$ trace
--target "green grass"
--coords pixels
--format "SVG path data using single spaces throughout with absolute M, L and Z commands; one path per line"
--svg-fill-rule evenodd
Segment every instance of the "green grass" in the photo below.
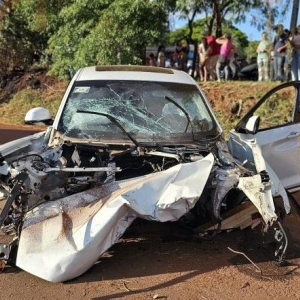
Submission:
M 12 98 L 8 103 L 4 103 L 0 105 L 1 123 L 17 125 L 21 125 L 24 124 L 24 118 L 27 112 L 32 108 L 41 106 L 49 110 L 52 116 L 54 117 L 62 97 L 62 93 L 61 92 L 57 94 L 56 99 L 49 101 L 44 97 L 43 92 L 38 90 L 34 90 L 27 88 L 15 94 Z

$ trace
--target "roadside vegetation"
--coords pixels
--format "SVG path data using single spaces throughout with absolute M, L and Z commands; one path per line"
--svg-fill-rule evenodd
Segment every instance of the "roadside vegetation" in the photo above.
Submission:
M 218 37 L 226 32 L 231 33 L 235 44 L 244 58 L 254 57 L 258 41 L 248 41 L 247 35 L 234 26 L 250 17 L 254 30 L 267 30 L 273 33 L 272 28 L 278 18 L 283 17 L 293 1 L 289 0 L 281 1 L 280 11 L 276 1 L 260 0 L 247 0 L 242 2 L 238 0 L 225 1 L 219 0 L 104 0 L 94 1 L 84 0 L 80 1 L 66 0 L 62 1 L 26 0 L 6 0 L 0 2 L 0 104 L 1 122 L 21 125 L 26 112 L 32 107 L 41 106 L 48 108 L 54 116 L 69 79 L 78 68 L 91 65 L 130 64 L 136 65 L 146 63 L 146 47 L 150 45 L 173 44 L 178 40 L 197 45 L 203 34 L 208 32 Z M 214 82 L 208 82 L 201 85 L 208 97 L 225 130 L 232 128 L 239 118 L 248 102 L 257 101 L 273 84 L 258 84 L 254 82 L 242 82 L 238 81 L 219 85 Z M 186 26 L 175 29 L 174 17 L 186 20 Z M 238 114 L 232 112 L 236 101 L 244 102 Z
M 234 128 L 243 115 L 245 115 L 254 104 L 267 92 L 279 84 L 275 82 L 270 82 L 240 81 L 231 81 L 226 83 L 209 82 L 204 84 L 200 82 L 200 85 L 207 97 L 224 131 L 225 136 L 227 136 L 229 131 Z M 282 118 L 286 119 L 285 111 L 282 111 Z
M 252 81 L 232 81 L 224 83 L 219 83 L 212 81 L 204 83 L 198 83 L 206 95 L 220 123 L 224 130 L 225 136 L 229 132 L 246 112 L 268 91 L 279 83 L 272 82 L 264 83 Z M 24 119 L 25 115 L 30 108 L 41 106 L 49 109 L 53 117 L 54 117 L 65 90 L 68 84 L 68 80 L 61 80 L 53 82 L 51 86 L 46 83 L 50 80 L 41 75 L 39 88 L 32 88 L 29 81 L 27 87 L 20 77 L 18 85 L 18 92 L 12 95 L 11 100 L 6 103 L 0 104 L 1 123 L 21 126 L 24 125 Z M 284 110 L 282 112 L 282 118 L 286 118 Z
M 277 1 L 261 0 L 246 0 L 242 2 L 238 0 L 225 1 L 221 0 L 105 0 L 92 1 L 86 0 L 79 1 L 67 0 L 62 1 L 26 0 L 6 0 L 0 2 L 0 85 L 5 85 L 7 76 L 15 70 L 28 70 L 34 64 L 45 67 L 49 75 L 53 75 L 62 79 L 66 79 L 79 68 L 90 65 L 129 64 L 144 64 L 146 60 L 146 46 L 164 44 L 173 44 L 177 39 L 196 46 L 204 33 L 208 32 L 218 37 L 226 32 L 231 34 L 234 42 L 243 56 L 255 56 L 257 42 L 248 42 L 246 34 L 237 29 L 236 25 L 250 18 L 255 31 L 267 30 L 273 33 L 272 27 L 278 18 L 284 18 L 287 8 L 293 4 L 291 0 L 280 1 L 281 5 L 279 8 Z M 181 28 L 175 30 L 174 21 L 175 17 L 186 20 L 186 25 Z
M 67 86 L 67 81 L 62 81 L 57 83 L 52 86 L 44 89 L 33 89 L 29 87 L 25 88 L 14 94 L 9 102 L 0 104 L 0 111 L 1 119 L 0 123 L 15 125 L 24 125 L 24 119 L 25 115 L 29 109 L 42 106 L 50 111 L 52 116 L 55 116 L 57 110 L 63 94 Z

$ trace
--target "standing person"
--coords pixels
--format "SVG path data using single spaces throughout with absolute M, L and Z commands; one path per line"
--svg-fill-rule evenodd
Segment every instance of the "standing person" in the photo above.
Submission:
M 266 80 L 264 81 L 269 81 L 269 57 L 268 50 L 270 46 L 270 42 L 269 42 L 267 33 L 263 31 L 262 36 L 262 38 L 258 46 L 256 51 L 257 53 L 258 76 L 258 80 L 261 81 Z
M 225 81 L 227 81 L 229 77 L 229 67 L 232 51 L 236 52 L 234 47 L 231 41 L 231 35 L 227 33 L 223 36 L 216 39 L 216 42 L 221 45 L 219 58 L 218 59 L 216 66 L 216 71 L 217 79 L 220 83 L 221 79 L 220 74 L 221 69 L 224 69 L 225 75 Z
M 212 56 L 219 55 L 220 53 L 220 44 L 216 42 L 216 38 L 212 35 L 207 32 L 203 35 L 205 36 L 209 47 L 210 47 L 210 51 L 209 55 Z
M 239 63 L 237 59 L 239 55 L 235 46 L 233 45 L 232 45 L 233 47 L 230 55 L 229 68 L 232 81 L 238 79 L 238 69 Z
M 209 51 L 209 49 L 210 49 L 208 45 L 207 40 L 205 37 L 202 37 L 201 42 L 198 47 L 199 61 L 199 70 L 200 80 L 206 82 L 207 80 L 207 73 L 208 75 L 206 63 Z
M 284 81 L 289 81 L 291 78 L 291 68 L 292 52 L 292 48 L 290 40 L 292 36 L 292 32 L 287 29 L 285 29 L 284 32 L 287 36 L 287 45 L 285 54 L 284 67 L 283 66 Z
M 188 48 L 184 46 L 185 47 L 182 47 L 180 52 L 179 55 L 179 69 L 184 71 L 187 72 L 188 53 Z
M 160 67 L 165 67 L 165 47 L 164 45 L 160 45 L 158 48 L 157 55 L 157 66 Z
M 207 41 L 207 43 L 209 47 L 206 63 L 206 66 L 208 74 L 208 78 L 213 79 L 217 78 L 216 77 L 215 71 L 216 67 L 216 63 L 218 59 L 220 53 L 220 49 L 221 45 L 216 42 L 216 38 L 212 35 L 207 32 L 205 32 L 204 35 Z
M 283 74 L 284 74 L 283 68 L 284 66 L 286 49 L 288 45 L 287 40 L 288 36 L 284 33 L 283 24 L 279 24 L 273 28 L 276 30 L 276 35 L 274 38 L 273 44 L 274 58 L 274 74 L 275 80 L 281 81 L 282 82 L 284 78 Z
M 156 61 L 153 53 L 150 53 L 149 58 L 148 62 L 149 60 L 149 66 L 156 66 Z
M 175 45 L 175 50 L 173 54 L 172 55 L 172 64 L 171 62 L 172 68 L 177 69 L 182 69 L 182 60 L 181 55 L 182 49 L 182 45 L 180 41 L 177 41 Z
M 293 81 L 297 81 L 300 80 L 300 25 L 298 25 L 295 29 L 295 31 L 294 32 L 290 38 L 290 42 L 292 49 L 291 68 L 291 73 L 292 79 Z
M 187 71 L 187 66 L 189 46 L 188 45 L 182 46 L 182 43 L 179 41 L 177 41 L 176 44 L 175 52 L 172 55 L 172 67 L 179 70 Z

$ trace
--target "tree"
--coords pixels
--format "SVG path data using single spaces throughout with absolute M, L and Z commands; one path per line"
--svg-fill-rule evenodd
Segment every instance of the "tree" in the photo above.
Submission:
M 252 58 L 256 58 L 257 57 L 257 53 L 256 51 L 259 44 L 259 41 L 253 41 L 249 42 L 249 45 L 245 48 L 244 49 L 244 55 L 247 61 L 250 62 L 251 62 Z
M 51 73 L 60 76 L 66 76 L 69 68 L 76 69 L 84 66 L 98 64 L 141 64 L 144 58 L 146 46 L 161 40 L 168 28 L 168 10 L 169 4 L 162 1 L 117 0 L 113 1 L 93 1 L 86 0 L 82 1 L 77 1 L 60 10 L 59 19 L 64 20 L 64 24 L 60 26 L 56 33 L 49 38 L 49 51 L 52 55 L 53 59 L 53 63 Z
M 0 72 L 1 76 L 7 75 L 12 70 L 16 68 L 25 69 L 32 65 L 35 51 L 41 47 L 40 44 L 46 43 L 41 38 L 38 32 L 30 29 L 27 22 L 16 8 L 19 1 L 2 1 L 0 5 L 0 35 L 1 39 L 0 50 L 0 59 L 1 63 Z
M 51 0 L 47 1 L 41 0 L 4 0 L 0 2 L 0 35 L 1 39 L 0 52 L 0 59 L 1 63 L 0 72 L 6 74 L 11 70 L 15 68 L 21 68 L 25 69 L 31 66 L 33 63 L 34 58 L 40 57 L 44 53 L 47 46 L 48 38 L 56 31 L 59 26 L 56 19 L 57 13 L 64 4 L 71 2 L 71 0 Z
M 28 27 L 32 30 L 39 32 L 40 34 L 44 34 L 48 36 L 52 35 L 58 28 L 58 27 L 62 25 L 57 17 L 62 9 L 70 4 L 75 1 L 69 0 L 18 0 L 18 5 L 14 8 L 21 14 L 28 24 Z
M 221 35 L 224 29 L 231 30 L 230 26 L 236 22 L 242 22 L 245 18 L 246 13 L 251 9 L 258 9 L 264 17 L 268 15 L 268 24 L 272 23 L 278 12 L 275 3 L 281 0 L 246 0 L 242 2 L 235 0 L 101 0 L 94 1 L 86 0 L 2 0 L 0 4 L 0 34 L 2 41 L 0 56 L 13 58 L 17 64 L 25 65 L 29 63 L 33 50 L 44 54 L 51 58 L 51 73 L 64 78 L 68 73 L 70 68 L 74 69 L 91 64 L 140 64 L 144 62 L 145 46 L 165 42 L 166 35 L 169 31 L 168 14 L 176 12 L 187 19 L 187 27 L 183 29 L 181 33 L 170 35 L 170 39 L 177 34 L 179 39 L 185 39 L 197 47 L 197 42 L 203 31 L 214 32 L 216 36 Z M 201 28 L 196 26 L 195 18 L 203 15 Z M 254 20 L 257 26 L 264 25 L 258 20 Z M 286 7 L 292 0 L 286 0 Z M 230 25 L 228 29 L 224 26 L 228 23 Z
M 202 15 L 203 19 L 206 19 L 205 27 L 208 32 L 218 37 L 222 35 L 223 31 L 222 27 L 224 20 L 229 20 L 235 23 L 244 22 L 250 11 L 255 12 L 255 14 L 251 14 L 251 23 L 258 28 L 264 28 L 277 17 L 279 13 L 278 8 L 280 2 L 282 5 L 282 14 L 286 14 L 287 7 L 290 5 L 290 0 L 282 1 L 284 0 L 247 0 L 243 1 L 235 0 L 176 0 L 176 10 L 180 15 L 182 17 L 187 18 L 188 27 L 190 26 L 191 20 L 196 18 L 196 15 Z
M 291 21 L 290 26 L 290 30 L 293 31 L 297 24 L 298 13 L 299 11 L 299 0 L 293 0 L 292 13 Z
M 194 44 L 194 48 L 193 69 L 195 69 L 196 56 L 197 46 L 197 42 L 192 39 L 193 33 L 193 23 L 195 18 L 197 14 L 201 13 L 205 15 L 206 24 L 205 31 L 212 35 L 214 28 L 215 30 L 215 36 L 218 37 L 223 35 L 222 26 L 226 19 L 231 20 L 234 22 L 240 22 L 245 20 L 245 14 L 252 9 L 262 7 L 264 1 L 254 0 L 245 0 L 242 2 L 238 0 L 176 0 L 176 9 L 183 17 L 187 18 L 189 31 L 188 34 L 189 40 Z

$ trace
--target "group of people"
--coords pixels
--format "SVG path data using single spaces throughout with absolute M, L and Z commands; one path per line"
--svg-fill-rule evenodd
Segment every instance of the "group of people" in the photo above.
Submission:
M 273 27 L 276 33 L 272 42 L 269 40 L 266 32 L 262 32 L 262 37 L 256 50 L 257 54 L 258 78 L 259 81 L 277 81 L 300 80 L 300 24 L 291 32 L 284 28 L 281 23 Z M 201 39 L 198 45 L 199 76 L 201 81 L 206 81 L 210 79 L 221 81 L 222 80 L 237 79 L 237 68 L 236 59 L 239 52 L 237 48 L 232 42 L 231 35 L 227 33 L 220 37 L 216 38 L 212 34 L 205 33 Z M 175 46 L 175 50 L 171 56 L 168 67 L 177 69 L 187 71 L 189 44 L 183 45 L 178 41 Z M 156 58 L 152 52 L 149 57 L 148 64 L 152 66 L 166 67 L 166 57 L 165 52 L 166 48 L 163 44 L 158 47 Z
M 282 24 L 279 24 L 274 27 L 276 33 L 272 43 L 269 40 L 266 32 L 262 32 L 262 38 L 257 48 L 258 79 L 260 81 L 267 81 L 272 80 L 281 82 L 290 80 L 300 80 L 300 24 L 292 32 L 284 28 Z
M 237 49 L 232 42 L 231 35 L 227 33 L 220 37 L 216 38 L 212 35 L 206 33 L 202 38 L 200 43 L 198 47 L 199 63 L 199 75 L 201 81 L 206 81 L 210 78 L 219 80 L 220 82 L 223 77 L 225 81 L 230 78 L 235 79 L 237 75 L 237 69 L 235 63 L 235 59 L 238 53 Z M 211 66 L 215 66 L 215 70 L 212 70 Z
M 189 48 L 188 44 L 186 45 L 182 45 L 181 41 L 177 41 L 175 47 L 175 51 L 172 53 L 169 67 L 180 70 L 187 71 L 188 54 Z M 153 53 L 150 53 L 148 61 L 148 65 L 152 66 L 165 67 L 166 67 L 166 57 L 165 53 L 166 47 L 163 45 L 159 45 L 156 56 L 155 57 Z
M 200 80 L 206 81 L 209 78 L 216 77 L 219 81 L 221 78 L 221 71 L 224 71 L 225 80 L 227 80 L 231 74 L 232 79 L 236 76 L 236 67 L 234 63 L 234 56 L 233 54 L 237 52 L 235 47 L 231 41 L 231 36 L 228 34 L 216 39 L 213 35 L 206 34 L 202 39 L 198 47 L 199 70 Z M 189 43 L 182 44 L 179 40 L 175 45 L 175 50 L 171 55 L 168 67 L 180 70 L 187 71 L 188 69 L 188 61 Z M 147 64 L 153 66 L 166 67 L 166 58 L 165 51 L 166 49 L 164 45 L 160 45 L 158 48 L 156 57 L 153 53 L 150 53 Z M 210 66 L 213 65 L 215 69 L 212 73 Z

